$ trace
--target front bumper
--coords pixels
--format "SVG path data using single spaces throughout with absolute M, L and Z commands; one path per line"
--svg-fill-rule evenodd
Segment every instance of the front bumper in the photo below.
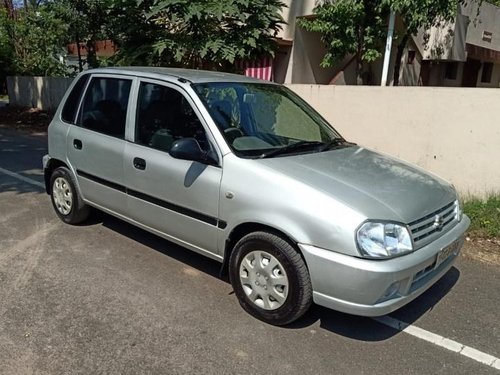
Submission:
M 443 276 L 452 266 L 458 255 L 463 242 L 465 232 L 470 224 L 469 218 L 464 215 L 460 223 L 432 243 L 410 254 L 387 260 L 370 260 L 353 257 L 308 245 L 299 244 L 308 266 L 312 282 L 314 302 L 325 307 L 351 314 L 365 316 L 377 316 L 384 315 L 396 310 L 413 300 L 425 291 Z M 456 241 L 461 241 L 458 245 L 455 252 L 440 264 L 436 265 L 437 253 Z
M 42 157 L 42 165 L 44 173 L 44 177 L 45 187 L 47 194 L 50 194 L 49 184 L 50 180 L 49 166 L 51 159 L 49 155 L 47 154 Z

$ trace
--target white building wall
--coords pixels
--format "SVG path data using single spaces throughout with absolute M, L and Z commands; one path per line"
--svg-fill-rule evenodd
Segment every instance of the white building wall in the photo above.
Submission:
M 468 2 L 468 5 L 463 8 L 463 13 L 469 16 L 471 22 L 468 27 L 466 41 L 467 43 L 479 46 L 487 49 L 500 50 L 500 7 L 488 3 L 484 1 L 481 6 L 478 14 L 478 5 L 477 1 Z M 485 40 L 483 37 L 485 31 L 492 33 L 491 41 Z
M 286 7 L 283 8 L 282 13 L 283 18 L 287 24 L 283 26 L 283 30 L 279 33 L 277 37 L 285 39 L 290 40 L 294 39 L 295 27 L 296 23 L 295 21 L 297 17 L 307 15 L 311 15 L 316 4 L 316 0 L 282 0 Z

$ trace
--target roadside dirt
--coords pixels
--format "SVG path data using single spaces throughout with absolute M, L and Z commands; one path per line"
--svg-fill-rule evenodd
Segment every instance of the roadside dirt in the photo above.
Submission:
M 45 133 L 54 113 L 52 113 L 33 108 L 24 108 L 5 106 L 0 108 L 0 126 L 18 130 L 30 133 Z
M 477 260 L 486 263 L 494 265 L 500 265 L 500 239 L 483 239 L 473 238 L 467 237 L 462 250 L 462 255 L 464 258 Z

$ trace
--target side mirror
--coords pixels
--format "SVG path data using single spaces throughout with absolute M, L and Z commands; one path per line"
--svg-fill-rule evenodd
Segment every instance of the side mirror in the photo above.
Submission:
M 192 138 L 185 138 L 174 141 L 169 152 L 169 153 L 173 158 L 185 160 L 196 161 L 205 164 L 213 165 L 217 163 L 207 152 L 202 150 L 199 144 L 196 139 Z

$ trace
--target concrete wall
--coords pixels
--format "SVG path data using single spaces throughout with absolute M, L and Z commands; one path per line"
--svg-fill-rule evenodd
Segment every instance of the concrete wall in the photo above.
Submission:
M 55 110 L 73 79 L 74 78 L 52 77 L 7 77 L 7 89 L 9 97 L 10 106 L 16 106 L 38 108 L 44 110 Z
M 455 184 L 462 194 L 484 195 L 493 191 L 500 192 L 500 128 L 497 109 L 500 102 L 500 90 L 482 89 L 414 87 L 389 87 L 298 85 L 288 85 L 320 112 L 344 137 L 361 145 L 387 153 L 418 165 L 439 175 Z

